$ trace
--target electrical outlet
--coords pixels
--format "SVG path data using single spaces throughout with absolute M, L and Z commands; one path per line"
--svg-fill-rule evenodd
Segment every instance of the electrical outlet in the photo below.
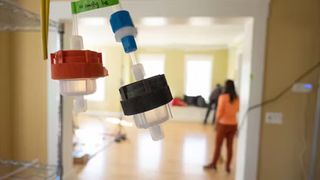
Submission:
M 312 92 L 313 89 L 313 85 L 309 83 L 297 83 L 295 84 L 294 84 L 291 90 L 296 93 L 308 93 Z
M 281 125 L 283 122 L 283 113 L 279 112 L 267 112 L 266 115 L 266 123 L 269 124 L 274 124 Z

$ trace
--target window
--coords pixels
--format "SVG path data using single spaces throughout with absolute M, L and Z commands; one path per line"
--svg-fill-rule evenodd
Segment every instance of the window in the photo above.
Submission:
M 187 55 L 185 58 L 186 63 L 185 74 L 186 72 L 185 79 L 185 89 L 186 95 L 191 96 L 196 96 L 200 95 L 207 100 L 209 99 L 211 89 L 212 73 L 212 58 L 211 56 L 199 55 Z
M 139 56 L 139 62 L 144 66 L 145 74 L 145 78 L 148 78 L 156 75 L 163 74 L 164 74 L 165 64 L 165 55 L 161 54 L 143 54 Z

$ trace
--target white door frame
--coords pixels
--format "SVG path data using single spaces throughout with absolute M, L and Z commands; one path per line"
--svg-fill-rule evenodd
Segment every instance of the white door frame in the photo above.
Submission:
M 269 7 L 269 0 L 182 0 L 165 0 L 151 1 L 131 0 L 122 2 L 123 7 L 131 12 L 132 16 L 136 18 L 158 16 L 173 18 L 186 18 L 194 16 L 221 17 L 247 17 L 252 19 L 246 25 L 245 43 L 243 50 L 243 62 L 241 79 L 242 79 L 240 92 L 241 102 L 241 108 L 240 117 L 242 117 L 247 108 L 262 101 L 262 96 L 264 75 L 265 45 L 267 22 Z M 236 180 L 255 180 L 258 176 L 258 168 L 261 119 L 261 109 L 256 109 L 247 116 L 246 121 L 240 134 L 238 142 L 238 155 L 236 174 Z M 55 19 L 71 19 L 71 14 L 68 10 L 70 9 L 70 2 L 61 2 L 58 1 L 51 4 L 51 11 Z M 102 10 L 86 14 L 89 16 L 99 16 L 107 14 Z
M 237 163 L 236 180 L 253 180 L 258 179 L 258 169 L 260 138 L 260 132 L 262 119 L 261 114 L 261 110 L 260 108 L 253 111 L 248 114 L 246 114 L 247 109 L 251 106 L 258 104 L 262 101 L 263 84 L 264 76 L 265 43 L 267 24 L 267 18 L 258 17 L 253 19 L 246 24 L 245 37 L 246 40 L 244 46 L 241 74 L 241 82 L 240 97 L 241 101 L 240 120 L 244 122 L 240 130 L 238 141 Z

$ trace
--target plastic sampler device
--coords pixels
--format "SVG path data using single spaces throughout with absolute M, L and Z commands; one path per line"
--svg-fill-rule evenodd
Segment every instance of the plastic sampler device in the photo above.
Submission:
M 137 46 L 135 40 L 135 36 L 137 35 L 137 31 L 133 23 L 128 11 L 122 10 L 118 10 L 111 15 L 110 19 L 110 23 L 115 36 L 116 41 L 122 43 L 125 53 L 129 54 L 133 64 L 131 68 L 137 82 L 124 86 L 119 89 L 122 99 L 121 103 L 123 111 L 125 115 L 133 115 L 135 123 L 138 128 L 142 128 L 149 129 L 153 140 L 161 140 L 164 136 L 160 126 L 164 122 L 172 117 L 171 111 L 168 103 L 173 99 L 168 85 L 164 75 L 158 75 L 144 80 L 144 70 L 142 64 L 138 63 L 135 56 L 135 51 L 137 51 Z
M 104 77 L 108 75 L 108 71 L 103 65 L 102 58 L 102 54 L 97 52 L 87 50 L 83 50 L 83 41 L 82 37 L 78 35 L 78 29 L 77 16 L 75 13 L 73 16 L 73 33 L 71 37 L 70 45 L 72 50 L 62 50 L 55 53 L 51 54 L 51 69 L 52 79 L 59 80 L 60 88 L 60 93 L 64 96 L 71 96 L 75 97 L 74 102 L 74 113 L 83 112 L 87 110 L 87 104 L 84 95 L 88 95 L 94 93 L 96 90 L 96 78 Z M 74 8 L 71 9 L 74 11 Z
M 151 135 L 153 140 L 158 140 L 163 138 L 163 134 L 161 130 L 160 125 L 171 117 L 171 113 L 170 108 L 167 104 L 172 100 L 172 96 L 164 75 L 159 75 L 153 77 L 124 86 L 120 88 L 120 92 L 122 100 L 121 103 L 125 115 L 134 115 L 135 124 L 139 128 L 149 128 Z
M 83 98 L 84 95 L 93 94 L 96 90 L 96 83 L 95 81 L 97 78 L 107 76 L 108 74 L 107 70 L 103 66 L 102 61 L 102 57 L 101 53 L 96 52 L 87 50 L 67 50 L 63 51 L 61 50 L 51 55 L 51 63 L 52 79 L 59 80 L 60 88 L 60 93 L 64 96 L 75 96 L 75 112 L 81 112 L 86 111 L 86 104 Z
M 132 20 L 128 11 L 122 10 L 118 0 L 72 0 L 71 4 L 71 8 L 73 15 L 73 35 L 71 39 L 71 51 L 60 51 L 51 55 L 52 71 L 52 78 L 60 81 L 60 90 L 62 95 L 71 96 L 76 96 L 75 103 L 75 111 L 80 112 L 86 110 L 86 103 L 83 98 L 83 96 L 94 92 L 96 88 L 95 79 L 100 77 L 104 77 L 108 74 L 106 69 L 102 66 L 101 54 L 91 51 L 83 51 L 83 46 L 82 37 L 78 35 L 77 24 L 77 14 L 80 13 L 106 7 L 112 7 L 113 13 L 110 17 L 110 23 L 115 36 L 116 41 L 122 43 L 125 53 L 129 54 L 133 64 L 131 69 L 137 82 L 124 86 L 119 89 L 121 96 L 121 105 L 125 115 L 133 115 L 136 126 L 139 128 L 149 129 L 153 140 L 161 140 L 164 136 L 160 125 L 172 117 L 171 111 L 168 103 L 172 100 L 172 96 L 164 74 L 145 79 L 145 75 L 143 65 L 137 62 L 135 52 L 138 48 L 135 39 L 137 32 Z

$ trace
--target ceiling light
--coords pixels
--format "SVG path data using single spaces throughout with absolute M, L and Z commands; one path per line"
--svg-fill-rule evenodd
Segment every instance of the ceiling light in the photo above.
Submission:
M 209 26 L 213 24 L 213 19 L 209 17 L 193 17 L 189 18 L 189 24 L 193 26 Z
M 146 18 L 143 18 L 141 22 L 142 25 L 147 26 L 164 26 L 168 24 L 168 22 L 167 18 L 161 17 L 150 17 Z
M 87 18 L 81 18 L 79 24 L 85 26 L 105 26 L 107 22 L 105 18 L 99 17 L 91 17 Z

